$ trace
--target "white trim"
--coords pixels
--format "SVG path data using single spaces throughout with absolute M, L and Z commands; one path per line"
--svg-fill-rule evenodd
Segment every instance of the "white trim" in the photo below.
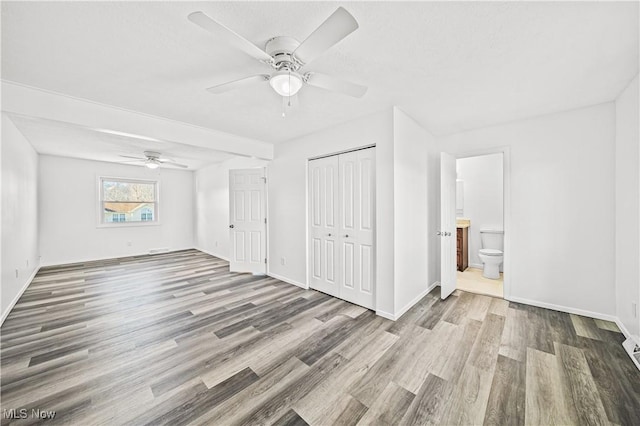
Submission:
M 391 314 L 381 310 L 376 310 L 376 315 L 380 316 L 387 319 L 394 321 L 397 319 L 395 315 Z
M 618 318 L 612 315 L 604 314 L 575 308 L 538 301 L 516 297 L 505 298 L 507 300 L 512 301 L 517 303 L 521 303 L 542 308 L 554 310 L 562 312 L 584 316 L 592 318 L 614 322 L 618 325 Z
M 208 250 L 203 249 L 199 247 L 193 247 L 194 249 L 210 255 L 215 257 L 219 258 L 228 262 L 229 260 L 230 259 L 226 256 L 222 256 L 224 255 L 217 254 Z
M 306 285 L 297 281 L 287 278 L 271 272 L 270 272 L 266 275 L 276 279 L 277 279 L 286 283 L 294 285 L 300 287 L 304 289 L 308 289 L 310 288 Z
M 151 250 L 156 250 L 158 249 L 149 249 L 145 251 L 141 252 L 121 254 L 108 256 L 98 257 L 90 257 L 77 259 L 73 260 L 58 262 L 41 262 L 41 267 L 59 266 L 79 263 L 90 262 L 123 258 L 138 256 L 150 255 L 159 254 L 163 254 L 180 251 L 188 250 L 196 248 L 192 246 L 187 246 L 189 247 L 165 249 L 168 251 L 166 251 L 155 253 L 150 253 Z M 162 248 L 163 250 L 166 248 Z
M 264 216 L 265 224 L 264 228 L 265 234 L 264 236 L 265 240 L 265 256 L 266 260 L 265 265 L 265 275 L 268 276 L 270 269 L 270 265 L 269 263 L 271 259 L 270 250 L 270 246 L 269 242 L 270 236 L 269 228 L 270 224 L 269 215 L 269 182 L 268 169 L 266 165 L 261 168 L 263 168 L 264 181 L 265 185 L 264 192 L 265 197 L 264 200 Z
M 436 287 L 440 285 L 439 281 L 434 282 L 405 306 L 394 314 L 379 310 L 376 310 L 376 315 L 377 315 L 390 320 L 395 321 L 402 317 L 405 313 L 409 310 Z
M 401 317 L 410 309 L 429 293 L 439 284 L 439 280 L 430 285 L 422 292 L 411 301 L 404 307 L 395 313 L 395 318 L 398 319 Z
M 0 319 L 0 326 L 2 325 L 14 307 L 21 297 L 33 280 L 39 271 L 42 266 L 41 264 L 34 269 L 34 271 L 27 280 L 14 299 L 10 303 Z
M 97 211 L 98 221 L 96 228 L 128 227 L 151 226 L 161 226 L 160 203 L 160 178 L 156 179 L 133 178 L 109 176 L 100 175 L 96 175 L 98 188 L 97 193 Z M 149 221 L 144 221 L 104 222 L 104 180 L 117 182 L 151 184 L 154 186 L 154 191 L 155 199 L 152 203 L 154 204 L 153 215 L 153 220 Z M 148 202 L 146 204 L 152 204 Z
M 495 147 L 465 150 L 458 152 L 447 151 L 457 159 L 473 157 L 501 153 L 503 154 L 503 219 L 504 241 L 504 250 L 505 254 L 502 267 L 504 273 L 503 278 L 503 290 L 504 298 L 508 300 L 511 294 L 511 237 L 511 160 L 510 156 L 511 148 L 508 146 L 495 146 Z
M 483 264 L 469 263 L 468 267 L 481 270 L 485 269 Z
M 637 345 L 638 343 L 640 346 L 640 336 L 634 335 L 632 335 L 623 323 L 619 318 L 615 319 L 616 324 L 620 330 L 626 338 L 635 341 Z

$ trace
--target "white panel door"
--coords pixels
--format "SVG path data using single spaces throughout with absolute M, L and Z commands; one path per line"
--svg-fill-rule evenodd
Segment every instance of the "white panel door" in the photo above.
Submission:
M 375 257 L 374 238 L 375 210 L 375 149 L 371 148 L 309 161 L 309 283 L 312 288 L 368 308 L 374 308 L 375 298 Z
M 350 302 L 372 309 L 374 308 L 374 275 L 375 256 L 374 249 L 375 197 L 375 150 L 372 148 L 339 155 L 340 201 L 339 205 L 340 217 L 339 249 L 341 277 L 340 297 Z
M 456 222 L 456 163 L 455 159 L 452 155 L 445 153 L 441 153 L 441 224 L 439 233 L 441 240 L 441 298 L 445 300 L 456 288 Z
M 309 161 L 309 205 L 309 285 L 313 288 L 339 298 L 338 280 L 340 275 L 338 260 L 338 234 L 339 230 L 337 205 L 338 201 L 338 156 L 333 156 Z
M 229 171 L 229 195 L 230 199 L 229 206 L 231 252 L 230 257 L 230 272 L 249 272 L 257 274 L 266 274 L 266 206 L 265 191 L 266 181 L 264 168 L 254 169 L 238 169 Z

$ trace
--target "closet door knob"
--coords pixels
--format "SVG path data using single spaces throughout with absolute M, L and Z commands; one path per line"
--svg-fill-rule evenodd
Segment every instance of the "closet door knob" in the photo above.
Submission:
M 330 237 L 333 235 L 330 233 L 326 235 L 329 237 Z
M 229 228 L 233 229 L 234 227 L 234 225 L 232 224 L 228 226 L 230 227 Z
M 350 236 L 347 234 L 345 234 L 344 237 L 347 238 Z

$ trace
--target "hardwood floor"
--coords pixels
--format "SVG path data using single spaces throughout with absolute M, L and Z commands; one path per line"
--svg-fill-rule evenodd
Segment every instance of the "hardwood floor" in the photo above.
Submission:
M 42 268 L 1 328 L 1 373 L 2 423 L 30 424 L 42 421 L 32 416 L 32 409 L 57 412 L 50 424 L 216 424 L 341 425 L 364 424 L 496 424 L 507 425 L 577 424 L 640 425 L 640 375 L 620 345 L 623 338 L 614 324 L 459 291 L 442 302 L 436 289 L 395 323 L 377 316 L 372 312 L 311 290 L 304 290 L 271 278 L 229 273 L 227 262 L 194 250 Z M 21 409 L 26 409 L 26 418 L 19 419 Z

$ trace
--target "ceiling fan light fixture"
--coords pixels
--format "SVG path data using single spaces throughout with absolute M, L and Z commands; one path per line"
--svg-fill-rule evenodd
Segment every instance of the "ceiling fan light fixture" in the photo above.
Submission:
M 290 72 L 287 70 L 283 70 L 275 73 L 270 77 L 269 82 L 272 88 L 280 95 L 284 97 L 293 96 L 300 90 L 303 84 L 303 78 L 298 72 Z
M 150 169 L 156 169 L 159 167 L 159 163 L 157 160 L 153 159 L 150 159 L 145 162 L 145 166 Z

